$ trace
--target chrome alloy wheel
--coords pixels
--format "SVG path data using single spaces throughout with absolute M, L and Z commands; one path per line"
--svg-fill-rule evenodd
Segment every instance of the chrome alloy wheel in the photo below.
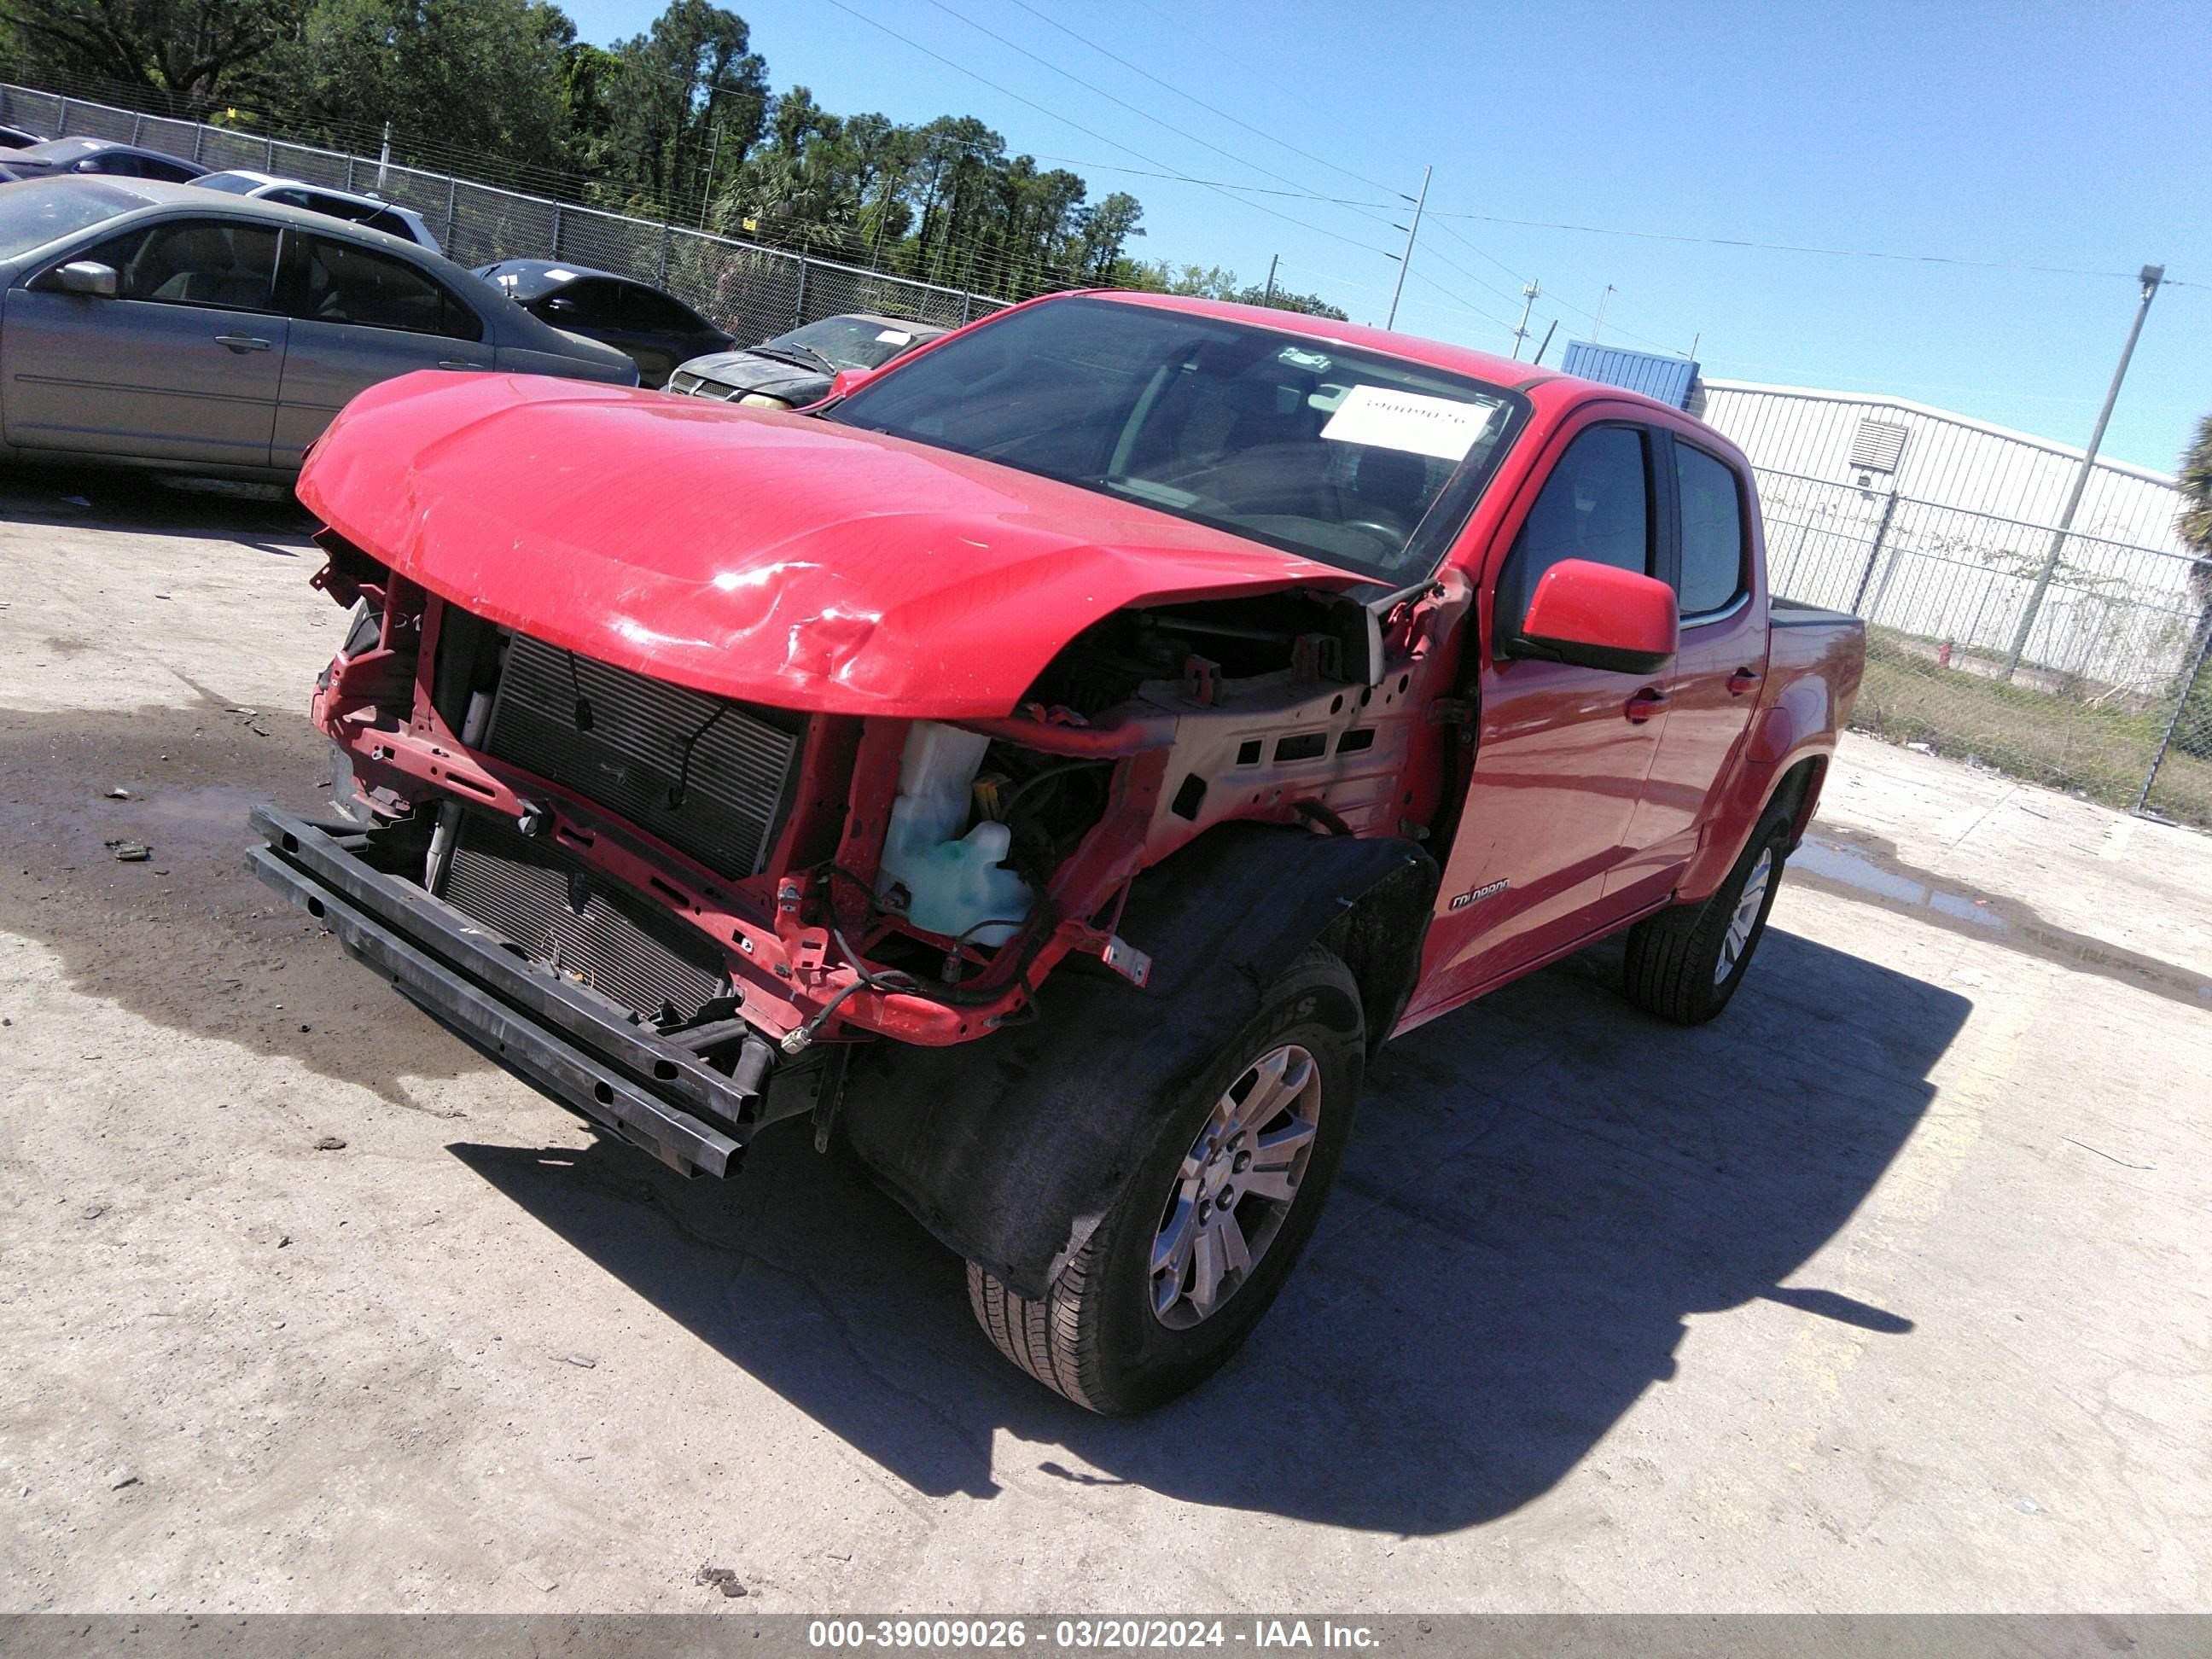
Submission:
M 1714 982 L 1717 986 L 1726 983 L 1739 964 L 1759 921 L 1762 905 L 1775 872 L 1776 864 L 1772 847 L 1763 848 L 1733 911 L 1715 969 Z
M 1213 1315 L 1245 1282 L 1282 1231 L 1316 1144 L 1322 1095 L 1321 1070 L 1305 1048 L 1289 1043 L 1262 1055 L 1222 1095 L 1177 1171 L 1152 1250 L 1152 1299 L 1154 1316 L 1170 1328 L 1189 1328 Z

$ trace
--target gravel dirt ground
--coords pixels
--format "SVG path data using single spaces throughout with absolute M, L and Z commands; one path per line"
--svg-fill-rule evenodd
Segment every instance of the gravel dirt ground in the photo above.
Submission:
M 0 1610 L 2203 1610 L 2212 1607 L 2212 842 L 1913 753 L 1850 739 L 1746 989 L 1718 1025 L 1683 1032 L 1638 1016 L 1615 994 L 1618 951 L 1595 951 L 1408 1036 L 1380 1065 L 1343 1181 L 1306 1263 L 1246 1354 L 1205 1391 L 1141 1421 L 1089 1419 L 1005 1368 L 969 1322 L 958 1263 L 803 1133 L 763 1140 L 737 1181 L 684 1184 L 491 1067 L 392 994 L 244 872 L 247 805 L 317 805 L 325 770 L 304 701 L 340 629 L 295 507 L 255 494 L 21 474 L 0 477 Z

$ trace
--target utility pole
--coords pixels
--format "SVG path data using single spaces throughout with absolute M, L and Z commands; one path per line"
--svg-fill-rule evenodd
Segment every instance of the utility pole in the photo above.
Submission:
M 1524 285 L 1522 290 L 1524 301 L 1524 307 L 1519 320 L 1513 331 L 1514 343 L 1512 356 L 1517 362 L 1521 348 L 1530 332 L 1528 325 L 1534 301 L 1540 294 L 1540 283 L 1533 280 Z
M 719 155 L 719 149 L 723 130 L 718 120 L 713 127 L 709 158 L 704 170 L 704 179 L 698 224 L 698 228 L 702 232 L 712 197 L 712 191 Z
M 1596 313 L 1591 337 L 1591 343 L 1596 344 L 1601 329 L 1603 318 L 1611 294 L 1615 291 L 1614 285 L 1607 284 L 1601 294 L 1600 305 Z
M 1410 225 L 1404 254 L 1400 259 L 1400 268 L 1388 317 L 1384 325 L 1386 329 L 1394 328 L 1395 314 L 1421 217 L 1432 168 L 1425 165 L 1424 176 L 1419 197 L 1414 199 L 1414 210 Z
M 1272 305 L 1274 290 L 1276 272 L 1279 259 L 1279 253 L 1272 256 L 1269 272 L 1266 285 L 1262 305 Z
M 2139 303 L 2079 470 L 2012 641 L 2003 675 L 2008 682 L 2014 677 L 2046 592 L 2060 561 L 2063 545 L 2090 477 L 2112 412 L 2150 306 L 2165 276 L 2163 265 L 2144 265 L 2138 275 L 2141 286 Z

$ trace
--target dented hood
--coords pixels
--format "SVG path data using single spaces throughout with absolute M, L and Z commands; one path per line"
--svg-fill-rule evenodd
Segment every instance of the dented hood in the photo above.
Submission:
M 428 372 L 372 386 L 348 406 L 313 452 L 298 485 L 301 500 L 334 530 L 410 580 L 481 616 L 580 653 L 710 693 L 797 708 L 925 719 L 1007 715 L 1057 651 L 1085 627 L 1121 607 L 1298 586 L 1345 589 L 1359 584 L 1351 574 L 1100 495 L 969 458 L 797 416 L 549 378 Z

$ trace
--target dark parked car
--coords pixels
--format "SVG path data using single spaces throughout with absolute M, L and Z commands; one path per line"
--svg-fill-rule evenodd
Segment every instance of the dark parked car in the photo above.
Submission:
M 0 159 L 0 181 L 46 178 L 68 173 L 151 179 L 182 183 L 201 177 L 209 170 L 194 162 L 159 151 L 117 142 L 88 137 L 63 137 L 14 149 Z
M 476 274 L 495 285 L 526 311 L 556 327 L 604 342 L 629 356 L 638 365 L 641 384 L 655 388 L 664 386 L 676 365 L 694 356 L 727 349 L 733 338 L 679 301 L 647 283 L 605 271 L 557 261 L 514 259 L 477 267 Z
M 0 185 L 0 459 L 73 457 L 224 476 L 288 476 L 343 405 L 371 384 L 420 369 L 551 374 L 634 385 L 635 366 L 605 345 L 563 333 L 514 308 L 460 267 L 397 237 L 283 205 L 158 181 L 68 176 Z
M 18 149 L 35 145 L 45 142 L 40 136 L 26 130 L 11 126 L 0 125 L 0 149 Z
M 866 313 L 852 313 L 824 318 L 744 350 L 723 351 L 682 362 L 667 389 L 685 394 L 756 406 L 800 408 L 828 397 L 836 374 L 846 369 L 877 370 L 948 331 L 944 327 Z

